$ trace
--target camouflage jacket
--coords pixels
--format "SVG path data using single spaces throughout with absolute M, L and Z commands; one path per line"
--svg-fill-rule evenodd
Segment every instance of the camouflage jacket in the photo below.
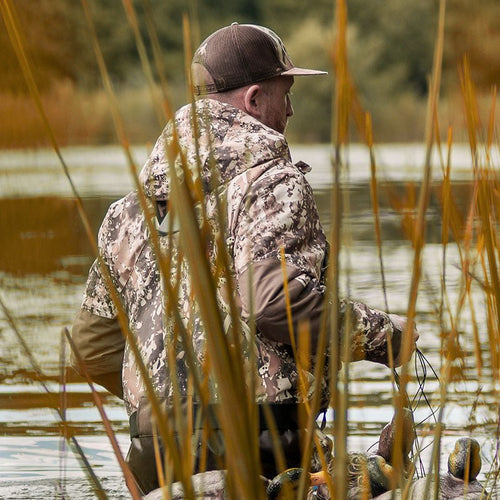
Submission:
M 169 256 L 171 285 L 177 296 L 176 308 L 191 339 L 191 346 L 201 371 L 206 360 L 205 336 L 197 299 L 191 285 L 189 267 L 180 247 L 178 215 L 168 201 L 171 196 L 171 172 L 175 169 L 179 178 L 200 189 L 202 201 L 197 208 L 204 216 L 212 235 L 221 230 L 218 210 L 223 207 L 224 241 L 230 260 L 230 272 L 240 313 L 244 357 L 252 351 L 257 361 L 255 400 L 280 403 L 300 400 L 297 367 L 292 353 L 286 302 L 289 297 L 295 334 L 299 331 L 309 333 L 311 350 L 314 355 L 325 303 L 325 275 L 328 247 L 310 186 L 305 177 L 309 167 L 303 163 L 293 164 L 285 137 L 235 107 L 210 99 L 202 99 L 196 103 L 196 120 L 193 120 L 193 105 L 187 105 L 176 112 L 175 125 L 169 123 L 159 138 L 140 175 L 145 194 L 157 204 L 156 225 L 159 229 L 162 252 Z M 136 339 L 158 394 L 167 399 L 172 396 L 174 377 L 181 394 L 187 394 L 189 368 L 182 344 L 178 339 L 162 281 L 137 193 L 135 190 L 111 205 L 99 231 L 99 247 L 128 316 L 130 328 Z M 145 390 L 129 345 L 116 338 L 116 331 L 108 336 L 101 334 L 93 344 L 90 322 L 112 321 L 117 314 L 105 281 L 96 261 L 90 271 L 82 309 L 83 319 L 73 333 L 91 371 L 97 374 L 118 369 L 123 354 L 122 372 L 124 395 L 129 413 L 140 407 Z M 391 338 L 395 354 L 399 348 L 400 333 L 387 314 L 357 302 L 343 300 L 340 304 L 340 319 L 349 308 L 351 320 L 351 358 L 387 363 L 387 339 Z M 218 302 L 227 325 L 230 321 L 225 277 L 216 276 Z M 214 268 L 218 251 L 215 237 L 207 237 L 207 253 Z M 188 171 L 182 171 L 179 152 L 171 148 L 176 136 Z M 252 336 L 247 326 L 255 320 L 256 336 Z M 169 169 L 169 159 L 177 154 L 173 169 Z M 305 375 L 313 383 L 312 367 Z M 218 399 L 215 382 L 212 399 Z M 175 356 L 168 355 L 174 345 Z

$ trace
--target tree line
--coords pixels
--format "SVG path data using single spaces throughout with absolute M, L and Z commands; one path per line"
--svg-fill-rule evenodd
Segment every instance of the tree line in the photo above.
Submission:
M 296 64 L 327 69 L 331 75 L 324 79 L 311 79 L 296 85 L 301 98 L 295 105 L 297 114 L 301 112 L 302 120 L 291 132 L 299 140 L 328 140 L 333 82 L 331 57 L 334 40 L 334 0 L 316 0 L 312 2 L 297 0 L 233 0 L 227 3 L 216 0 L 131 0 L 143 40 L 152 58 L 151 29 L 160 42 L 167 81 L 175 89 L 184 88 L 186 48 L 183 33 L 183 19 L 189 19 L 192 46 L 216 29 L 234 21 L 262 24 L 274 29 L 282 38 Z M 415 3 L 404 0 L 347 0 L 349 26 L 348 35 L 349 64 L 363 104 L 383 123 L 385 115 L 389 124 L 399 109 L 407 110 L 425 100 L 432 63 L 437 24 L 438 0 L 421 0 Z M 81 2 L 70 0 L 15 0 L 15 6 L 40 88 L 45 91 L 61 80 L 70 81 L 75 87 L 89 91 L 100 87 L 100 78 Z M 447 6 L 443 90 L 444 94 L 457 83 L 457 67 L 465 55 L 469 58 L 474 79 L 479 88 L 490 89 L 500 78 L 500 52 L 496 49 L 500 35 L 500 4 L 495 0 L 455 0 Z M 102 50 L 111 76 L 118 89 L 144 85 L 144 78 L 133 33 L 122 0 L 88 0 L 99 43 Z M 2 20 L 0 31 L 0 52 L 1 56 L 0 93 L 25 94 L 26 88 Z M 180 90 L 172 92 L 176 107 L 186 96 Z

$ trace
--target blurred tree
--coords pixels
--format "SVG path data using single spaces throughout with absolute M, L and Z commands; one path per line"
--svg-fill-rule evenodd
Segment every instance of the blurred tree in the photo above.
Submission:
M 54 80 L 69 79 L 74 81 L 78 79 L 78 75 L 88 70 L 89 60 L 81 56 L 84 52 L 83 47 L 80 4 L 76 2 L 65 2 L 49 0 L 18 0 L 14 3 L 28 54 L 31 59 L 36 80 L 42 90 L 50 86 Z M 0 90 L 17 93 L 26 91 L 25 83 L 3 19 L 0 15 L 0 48 L 2 67 L 0 74 Z
M 247 23 L 257 23 L 261 22 L 262 15 L 261 6 L 259 0 L 233 0 L 224 4 L 217 0 L 206 0 L 198 2 L 200 10 L 205 14 L 202 19 L 209 19 L 213 22 L 215 22 L 221 27 L 232 22 Z
M 331 99 L 333 84 L 333 70 L 329 54 L 333 46 L 335 0 L 319 0 L 309 3 L 298 0 L 233 0 L 229 3 L 212 0 L 132 0 L 145 46 L 153 60 L 147 20 L 152 23 L 161 48 L 172 103 L 175 107 L 186 101 L 183 29 L 183 14 L 190 14 L 192 48 L 211 32 L 234 21 L 267 25 L 282 37 L 296 65 L 325 68 L 331 73 L 327 78 L 298 79 L 294 88 L 296 119 L 292 120 L 289 132 L 293 140 L 329 141 L 331 118 Z M 415 3 L 404 0 L 347 0 L 349 25 L 348 36 L 348 50 L 350 69 L 365 108 L 373 114 L 375 129 L 398 133 L 402 128 L 396 125 L 402 113 L 420 119 L 432 65 L 433 49 L 435 41 L 438 0 L 421 0 Z M 15 0 L 13 4 L 17 11 L 36 78 L 42 91 L 49 90 L 63 81 L 77 89 L 92 90 L 100 87 L 101 83 L 81 2 L 77 0 Z M 444 89 L 450 88 L 445 82 L 457 81 L 457 65 L 468 54 L 474 80 L 478 85 L 487 87 L 499 81 L 500 75 L 500 53 L 496 49 L 500 36 L 500 3 L 496 0 L 484 0 L 480 3 L 469 0 L 454 0 L 448 3 L 445 46 Z M 126 16 L 122 0 L 88 0 L 99 41 L 112 79 L 125 94 L 131 86 L 140 91 L 145 81 L 133 33 Z M 1 56 L 0 92 L 21 93 L 27 90 L 3 22 L 0 17 L 0 50 Z M 408 117 L 406 138 L 419 128 Z
M 100 45 L 110 74 L 116 83 L 139 85 L 144 83 L 144 78 L 141 68 L 135 38 L 121 1 L 110 2 L 106 0 L 91 0 L 90 4 L 92 8 L 92 15 Z M 187 8 L 185 0 L 169 0 L 168 2 L 159 0 L 133 0 L 132 5 L 139 24 L 141 36 L 152 61 L 150 39 L 147 28 L 146 17 L 149 13 L 153 22 L 156 35 L 163 50 L 163 56 L 168 77 L 180 72 L 183 77 L 183 48 L 182 17 Z
M 152 14 L 157 35 L 163 50 L 168 76 L 177 75 L 183 67 L 183 48 L 182 17 L 185 12 L 197 15 L 199 23 L 193 22 L 193 30 L 199 25 L 199 37 L 203 38 L 215 29 L 234 21 L 266 24 L 274 29 L 284 40 L 295 38 L 297 33 L 304 33 L 303 26 L 314 19 L 319 29 L 332 25 L 334 6 L 332 0 L 319 0 L 312 5 L 296 0 L 234 0 L 226 5 L 214 0 L 168 0 L 134 0 L 133 4 L 140 24 L 142 36 L 149 49 L 149 41 L 145 18 L 148 9 Z M 378 50 L 371 58 L 373 72 L 381 73 L 401 65 L 401 85 L 408 85 L 421 94 L 425 93 L 427 76 L 429 72 L 434 38 L 435 0 L 425 0 L 408 4 L 403 0 L 348 0 L 350 20 L 358 27 L 358 39 L 369 48 Z M 97 73 L 80 2 L 67 2 L 63 0 L 19 0 L 15 3 L 42 86 L 47 85 L 51 78 L 68 78 L 86 86 L 98 83 Z M 111 75 L 118 82 L 133 83 L 142 79 L 135 41 L 121 1 L 89 0 L 100 44 Z M 0 87 L 19 87 L 14 76 L 15 61 L 6 33 L 3 29 L 0 34 L 0 44 L 7 69 L 0 77 Z
M 328 71 L 328 76 L 302 77 L 296 77 L 293 89 L 292 103 L 295 115 L 290 122 L 287 135 L 292 142 L 328 142 L 330 138 L 331 122 L 331 103 L 333 83 L 333 73 L 332 64 L 329 56 L 332 43 L 332 32 L 330 27 L 322 26 L 316 18 L 310 17 L 304 19 L 297 27 L 284 41 L 288 51 L 295 65 Z
M 286 39 L 298 31 L 312 18 L 316 19 L 323 26 L 330 25 L 333 19 L 334 7 L 334 1 L 330 0 L 316 0 L 313 2 L 307 2 L 296 0 L 259 0 L 262 18 L 262 22 L 278 33 L 282 38 Z
M 26 42 L 26 48 L 31 58 L 39 86 L 43 90 L 50 86 L 52 82 L 62 79 L 69 79 L 83 87 L 91 87 L 101 83 L 91 45 L 87 23 L 80 2 L 76 1 L 68 2 L 64 0 L 17 0 L 14 4 Z M 135 40 L 121 1 L 110 2 L 106 0 L 88 0 L 97 33 L 98 40 L 110 73 L 115 82 L 132 83 L 138 80 L 143 83 Z M 145 19 L 145 8 L 148 4 L 156 22 L 156 32 L 166 56 L 167 68 L 171 73 L 178 72 L 183 66 L 182 16 L 186 9 L 184 0 L 172 0 L 168 2 L 157 0 L 134 0 L 134 5 L 145 44 L 149 48 L 149 40 Z M 0 50 L 2 54 L 2 71 L 0 75 L 0 88 L 15 91 L 25 90 L 22 76 L 2 19 L 0 29 Z
M 350 21 L 357 27 L 357 36 L 359 43 L 366 46 L 367 55 L 371 62 L 371 71 L 373 75 L 388 74 L 393 79 L 397 77 L 397 81 L 387 81 L 394 91 L 396 86 L 402 91 L 411 90 L 420 95 L 426 95 L 428 79 L 432 69 L 433 49 L 436 36 L 437 14 L 437 2 L 433 0 L 421 0 L 417 2 L 410 2 L 402 0 L 348 0 L 349 14 Z
M 445 60 L 445 67 L 450 75 L 450 79 L 456 80 L 457 66 L 462 63 L 464 56 L 468 57 L 470 63 L 473 79 L 477 86 L 487 88 L 500 82 L 500 52 L 498 48 L 500 44 L 500 2 L 496 0 L 483 0 L 479 3 L 473 0 L 455 0 L 448 4 L 446 31 Z

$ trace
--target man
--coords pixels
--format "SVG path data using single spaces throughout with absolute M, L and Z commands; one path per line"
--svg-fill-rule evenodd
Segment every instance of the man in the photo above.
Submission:
M 179 146 L 174 165 L 180 179 L 201 186 L 205 219 L 212 231 L 207 238 L 207 253 L 213 266 L 221 250 L 215 236 L 220 229 L 218 206 L 224 206 L 224 236 L 240 309 L 244 344 L 256 355 L 256 402 L 268 403 L 275 417 L 288 467 L 300 465 L 300 433 L 296 405 L 300 402 L 299 375 L 292 350 L 286 302 L 289 298 L 295 335 L 303 324 L 310 335 L 310 349 L 314 356 L 325 306 L 325 271 L 327 264 L 327 242 L 321 226 L 311 188 L 305 178 L 306 163 L 293 164 L 284 134 L 288 120 L 294 114 L 289 93 L 296 76 L 324 74 L 324 72 L 294 67 L 279 37 L 265 27 L 235 24 L 216 31 L 201 44 L 193 57 L 192 76 L 197 102 L 180 109 L 163 131 L 140 175 L 145 195 L 157 214 L 155 222 L 163 250 L 169 257 L 172 284 L 178 296 L 176 307 L 192 340 L 192 348 L 201 367 L 205 361 L 205 333 L 190 280 L 191 276 L 180 247 L 178 217 L 169 201 L 172 187 L 170 160 Z M 174 330 L 171 312 L 165 311 L 165 292 L 138 195 L 135 190 L 111 206 L 99 231 L 99 249 L 116 288 L 158 395 L 169 404 L 175 384 L 181 395 L 187 397 L 189 368 L 181 347 L 173 368 L 167 354 Z M 117 312 L 104 275 L 96 261 L 90 270 L 84 301 L 73 328 L 73 337 L 94 380 L 124 399 L 131 421 L 132 445 L 127 459 L 144 493 L 157 486 L 152 437 L 143 429 L 151 427 L 145 388 L 128 343 L 124 341 L 117 320 Z M 390 339 L 396 367 L 404 362 L 401 346 L 405 320 L 351 301 L 342 301 L 339 308 L 342 328 L 346 310 L 350 311 L 351 358 L 389 364 L 388 343 Z M 277 472 L 269 429 L 262 423 L 259 443 L 263 474 L 272 478 Z M 228 280 L 217 275 L 217 300 L 226 319 L 230 318 L 227 298 Z M 220 466 L 216 451 L 207 460 L 207 468 Z M 247 334 L 251 317 L 255 319 L 256 337 Z M 181 158 L 189 173 L 181 172 Z M 287 278 L 284 286 L 282 255 Z M 413 351 L 416 334 L 411 340 Z

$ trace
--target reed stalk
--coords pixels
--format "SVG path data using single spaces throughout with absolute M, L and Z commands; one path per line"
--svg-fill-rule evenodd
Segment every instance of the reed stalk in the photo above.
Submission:
M 110 441 L 112 448 L 127 484 L 132 497 L 135 500 L 139 500 L 141 497 L 133 476 L 127 463 L 124 459 L 110 422 L 105 410 L 103 400 L 95 388 L 77 348 L 67 328 L 64 328 L 62 332 L 62 338 L 65 338 L 69 344 L 74 355 L 82 368 L 83 374 L 89 386 L 93 398 L 103 423 L 105 431 Z
M 245 385 L 245 379 L 240 361 L 240 355 L 232 349 L 225 334 L 224 324 L 216 300 L 216 291 L 205 252 L 194 209 L 195 203 L 186 184 L 179 181 L 174 166 L 177 151 L 169 151 L 170 174 L 172 182 L 172 201 L 178 209 L 181 231 L 182 245 L 187 259 L 191 266 L 193 288 L 199 301 L 200 312 L 206 332 L 208 351 L 212 360 L 217 359 L 217 363 L 214 363 L 214 372 L 219 385 L 221 410 L 218 416 L 223 427 L 226 445 L 227 463 L 234 465 L 238 480 L 235 485 L 240 494 L 248 494 L 253 491 L 251 498 L 260 498 L 260 490 L 253 488 L 257 475 L 256 466 L 259 460 L 254 456 L 255 448 L 250 441 L 252 434 L 247 431 L 253 427 L 245 410 L 246 405 L 234 405 L 235 401 L 247 400 Z M 248 454 L 242 454 L 240 450 L 245 450 Z
M 407 322 L 401 350 L 405 353 L 409 353 L 411 348 L 412 333 L 415 323 L 416 305 L 421 272 L 421 261 L 423 248 L 425 244 L 425 216 L 428 204 L 432 171 L 431 156 L 435 135 L 435 119 L 437 112 L 440 86 L 444 39 L 444 32 L 446 4 L 446 0 L 439 0 L 439 17 L 432 75 L 430 81 L 426 126 L 426 136 L 425 140 L 426 150 L 424 169 L 424 174 L 421 186 L 413 240 L 415 253 L 414 252 L 413 269 L 407 311 Z M 401 369 L 400 384 L 400 396 L 396 402 L 396 408 L 402 408 L 404 404 L 408 377 L 408 368 L 405 364 Z M 403 426 L 402 415 L 399 411 L 396 422 L 396 436 L 394 448 L 399 455 L 399 464 L 402 464 L 402 458 L 400 454 L 401 444 L 401 435 Z M 434 443 L 439 443 L 439 437 Z
M 106 266 L 102 260 L 86 214 L 83 208 L 81 200 L 69 174 L 69 171 L 62 155 L 43 107 L 40 96 L 31 68 L 31 64 L 24 48 L 24 43 L 15 12 L 10 0 L 6 0 L 0 4 L 12 43 L 22 69 L 24 76 L 50 139 L 52 146 L 58 157 L 77 201 L 77 207 L 93 250 L 99 261 L 101 270 L 108 284 L 113 300 L 118 310 L 118 317 L 122 331 L 130 344 L 142 373 L 151 398 L 154 411 L 157 417 L 164 442 L 170 444 L 174 458 L 174 465 L 181 462 L 175 458 L 178 452 L 174 448 L 174 444 L 166 427 L 166 419 L 160 418 L 161 412 L 160 404 L 154 404 L 156 396 L 149 380 L 149 376 L 143 362 L 135 340 L 129 330 L 127 318 Z M 138 183 L 133 160 L 131 155 L 122 121 L 117 111 L 118 107 L 105 66 L 95 32 L 93 28 L 91 16 L 86 2 L 82 0 L 85 14 L 90 27 L 93 45 L 110 101 L 118 137 L 124 148 L 137 184 Z M 186 494 L 190 497 L 191 484 L 188 478 L 178 469 L 179 477 L 183 478 Z M 142 200 L 145 213 L 149 211 L 143 196 Z M 151 220 L 147 216 L 145 220 Z
M 134 6 L 132 0 L 121 0 L 126 13 L 127 19 L 133 31 L 135 42 L 139 55 L 143 72 L 146 77 L 147 83 L 152 101 L 152 105 L 156 118 L 161 129 L 168 118 L 159 96 L 158 91 L 153 74 L 152 67 L 149 60 L 146 49 L 140 30 Z
M 387 295 L 387 291 L 384 268 L 380 215 L 378 195 L 377 168 L 374 150 L 373 131 L 371 116 L 369 113 L 366 113 L 366 123 L 365 127 L 366 133 L 365 140 L 369 150 L 371 179 L 370 184 L 370 191 L 372 203 L 372 208 L 374 217 L 375 237 L 378 255 L 382 286 L 382 290 L 384 298 L 385 309 L 388 313 L 390 310 Z M 389 358 L 392 359 L 392 352 L 389 353 Z M 392 366 L 394 361 L 389 361 Z M 391 346 L 390 342 L 388 345 Z
M 65 414 L 62 407 L 58 406 L 58 399 L 57 395 L 53 393 L 45 382 L 45 378 L 43 372 L 32 351 L 25 340 L 23 335 L 18 327 L 14 318 L 0 296 L 0 307 L 12 331 L 15 335 L 24 353 L 27 357 L 33 370 L 34 370 L 37 381 L 43 389 L 47 397 L 48 401 L 47 406 L 53 410 L 62 423 L 64 431 L 63 433 L 71 449 L 77 458 L 82 469 L 89 481 L 97 498 L 104 500 L 108 498 L 106 493 L 102 486 L 100 481 L 86 457 L 75 436 L 66 431 L 66 425 Z
M 170 100 L 168 92 L 168 86 L 166 76 L 166 70 L 163 62 L 161 46 L 160 45 L 157 34 L 150 0 L 142 0 L 145 16 L 149 39 L 151 43 L 154 63 L 158 76 L 160 89 L 162 94 L 162 106 L 166 120 L 168 121 L 172 119 L 174 113 L 170 104 Z
M 329 373 L 331 401 L 330 405 L 335 411 L 334 431 L 335 479 L 333 497 L 338 499 L 346 497 L 347 489 L 346 481 L 347 475 L 347 395 L 343 390 L 337 369 L 344 350 L 339 334 L 340 320 L 336 304 L 339 304 L 339 280 L 340 272 L 339 257 L 341 245 L 341 222 L 342 218 L 341 203 L 341 184 L 342 150 L 348 140 L 350 97 L 347 62 L 347 6 L 345 0 L 341 0 L 335 3 L 335 25 L 336 37 L 333 55 L 336 80 L 335 87 L 334 109 L 332 115 L 335 119 L 332 128 L 332 143 L 334 147 L 334 155 L 332 159 L 332 166 L 334 173 L 334 184 L 331 197 L 332 223 L 330 236 L 331 246 L 331 253 L 329 257 L 328 280 L 328 287 L 334 306 L 331 311 L 329 344 L 330 354 L 330 375 Z M 346 343 L 350 333 L 347 322 L 344 343 Z
M 88 5 L 86 0 L 82 0 L 82 3 L 90 31 L 92 43 L 103 81 L 109 99 L 118 139 L 125 152 L 130 172 L 136 187 L 141 208 L 145 216 L 145 220 L 160 273 L 166 286 L 166 298 L 173 298 L 173 291 L 170 285 L 170 276 L 169 267 L 161 252 L 158 234 L 152 222 L 153 218 L 152 208 L 146 197 L 138 178 L 137 172 L 125 131 L 123 120 L 119 112 L 119 108 L 113 88 L 99 44 Z M 182 482 L 187 499 L 192 498 L 194 494 L 192 488 L 191 475 L 181 464 L 181 451 L 176 444 L 173 431 L 165 415 L 165 409 L 161 406 L 151 381 L 148 370 L 143 361 L 136 340 L 129 330 L 126 315 L 124 311 L 120 314 L 122 331 L 126 332 L 127 338 L 139 368 L 151 406 L 154 418 L 162 440 L 172 458 L 173 465 L 176 475 Z M 180 400 L 178 391 L 174 391 L 174 407 L 179 413 L 180 407 Z M 194 360 L 189 341 L 185 342 L 188 359 Z M 201 386 L 195 363 L 191 367 L 193 375 L 198 382 L 197 387 Z M 175 319 L 180 332 L 185 332 L 180 317 L 176 314 Z M 120 298 L 113 293 L 113 301 L 118 303 L 118 310 L 120 311 Z M 176 422 L 180 425 L 185 420 L 177 418 Z M 115 287 L 111 286 L 111 291 Z

